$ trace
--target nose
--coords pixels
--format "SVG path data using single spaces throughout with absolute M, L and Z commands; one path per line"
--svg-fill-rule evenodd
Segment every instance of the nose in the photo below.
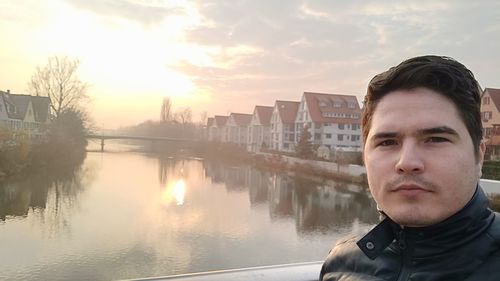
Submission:
M 418 149 L 417 144 L 413 142 L 409 141 L 404 143 L 401 147 L 398 161 L 395 166 L 396 171 L 401 174 L 416 173 L 420 173 L 424 171 L 424 164 L 422 156 Z

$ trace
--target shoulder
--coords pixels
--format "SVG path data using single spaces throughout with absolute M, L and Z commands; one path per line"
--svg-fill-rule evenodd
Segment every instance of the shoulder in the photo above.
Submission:
M 495 244 L 499 249 L 500 247 L 500 214 L 496 212 L 494 214 L 494 219 L 491 224 L 487 231 L 488 235 L 489 236 L 494 240 Z
M 495 212 L 495 217 L 488 229 L 487 234 L 493 242 L 490 246 L 489 250 L 491 251 L 477 270 L 475 270 L 473 274 L 466 279 L 468 281 L 482 280 L 483 281 L 494 280 L 498 280 L 498 276 L 500 275 L 500 267 L 498 266 L 500 263 L 500 214 Z
M 359 240 L 359 236 L 351 236 L 340 240 L 336 244 L 330 251 L 322 267 L 320 275 L 320 280 L 378 280 L 373 277 L 370 267 L 372 263 L 371 260 L 367 258 L 355 243 Z
M 360 238 L 360 237 L 356 235 L 352 235 L 339 240 L 332 249 L 331 249 L 327 258 L 327 260 L 332 259 L 343 259 L 358 255 L 362 253 L 358 246 L 357 247 L 356 243 Z
M 472 273 L 465 281 L 493 281 L 493 280 L 497 281 L 500 275 L 500 267 L 498 266 L 500 263 L 500 250 L 498 249 L 484 261 L 479 268 Z

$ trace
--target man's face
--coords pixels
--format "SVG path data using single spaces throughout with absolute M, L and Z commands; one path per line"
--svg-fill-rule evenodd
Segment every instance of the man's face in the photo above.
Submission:
M 411 90 L 398 90 L 387 94 L 379 102 L 372 117 L 371 128 L 368 134 L 364 150 L 364 157 L 370 190 L 379 208 L 400 225 L 417 227 L 431 225 L 442 221 L 460 210 L 471 198 L 480 175 L 485 146 L 481 144 L 478 160 L 475 156 L 472 140 L 453 102 L 440 94 L 425 88 L 418 88 Z

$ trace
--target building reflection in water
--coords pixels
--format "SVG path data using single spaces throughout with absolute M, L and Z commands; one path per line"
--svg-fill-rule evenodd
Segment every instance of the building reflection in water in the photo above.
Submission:
M 359 223 L 374 225 L 378 220 L 378 213 L 366 187 L 351 183 L 339 182 L 328 180 L 319 181 L 307 178 L 289 176 L 285 174 L 275 174 L 265 171 L 260 171 L 250 167 L 227 167 L 223 165 L 205 161 L 204 165 L 207 176 L 216 181 L 224 182 L 228 190 L 248 191 L 251 206 L 263 205 L 267 203 L 271 220 L 288 219 L 294 219 L 297 233 L 305 235 L 309 233 L 324 233 L 339 232 L 354 227 Z

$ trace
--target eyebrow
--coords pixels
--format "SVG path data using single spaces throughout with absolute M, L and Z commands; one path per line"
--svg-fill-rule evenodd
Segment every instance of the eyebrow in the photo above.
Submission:
M 439 127 L 434 127 L 421 129 L 417 130 L 417 135 L 424 135 L 441 134 L 445 134 L 452 135 L 458 137 L 459 137 L 459 135 L 457 131 L 447 126 L 437 126 Z M 378 139 L 395 138 L 401 135 L 400 133 L 396 132 L 381 132 L 373 135 L 372 139 Z
M 459 137 L 459 135 L 457 131 L 447 126 L 438 126 L 440 127 L 435 127 L 422 129 L 417 131 L 420 135 L 440 134 L 446 134 L 453 135 Z

